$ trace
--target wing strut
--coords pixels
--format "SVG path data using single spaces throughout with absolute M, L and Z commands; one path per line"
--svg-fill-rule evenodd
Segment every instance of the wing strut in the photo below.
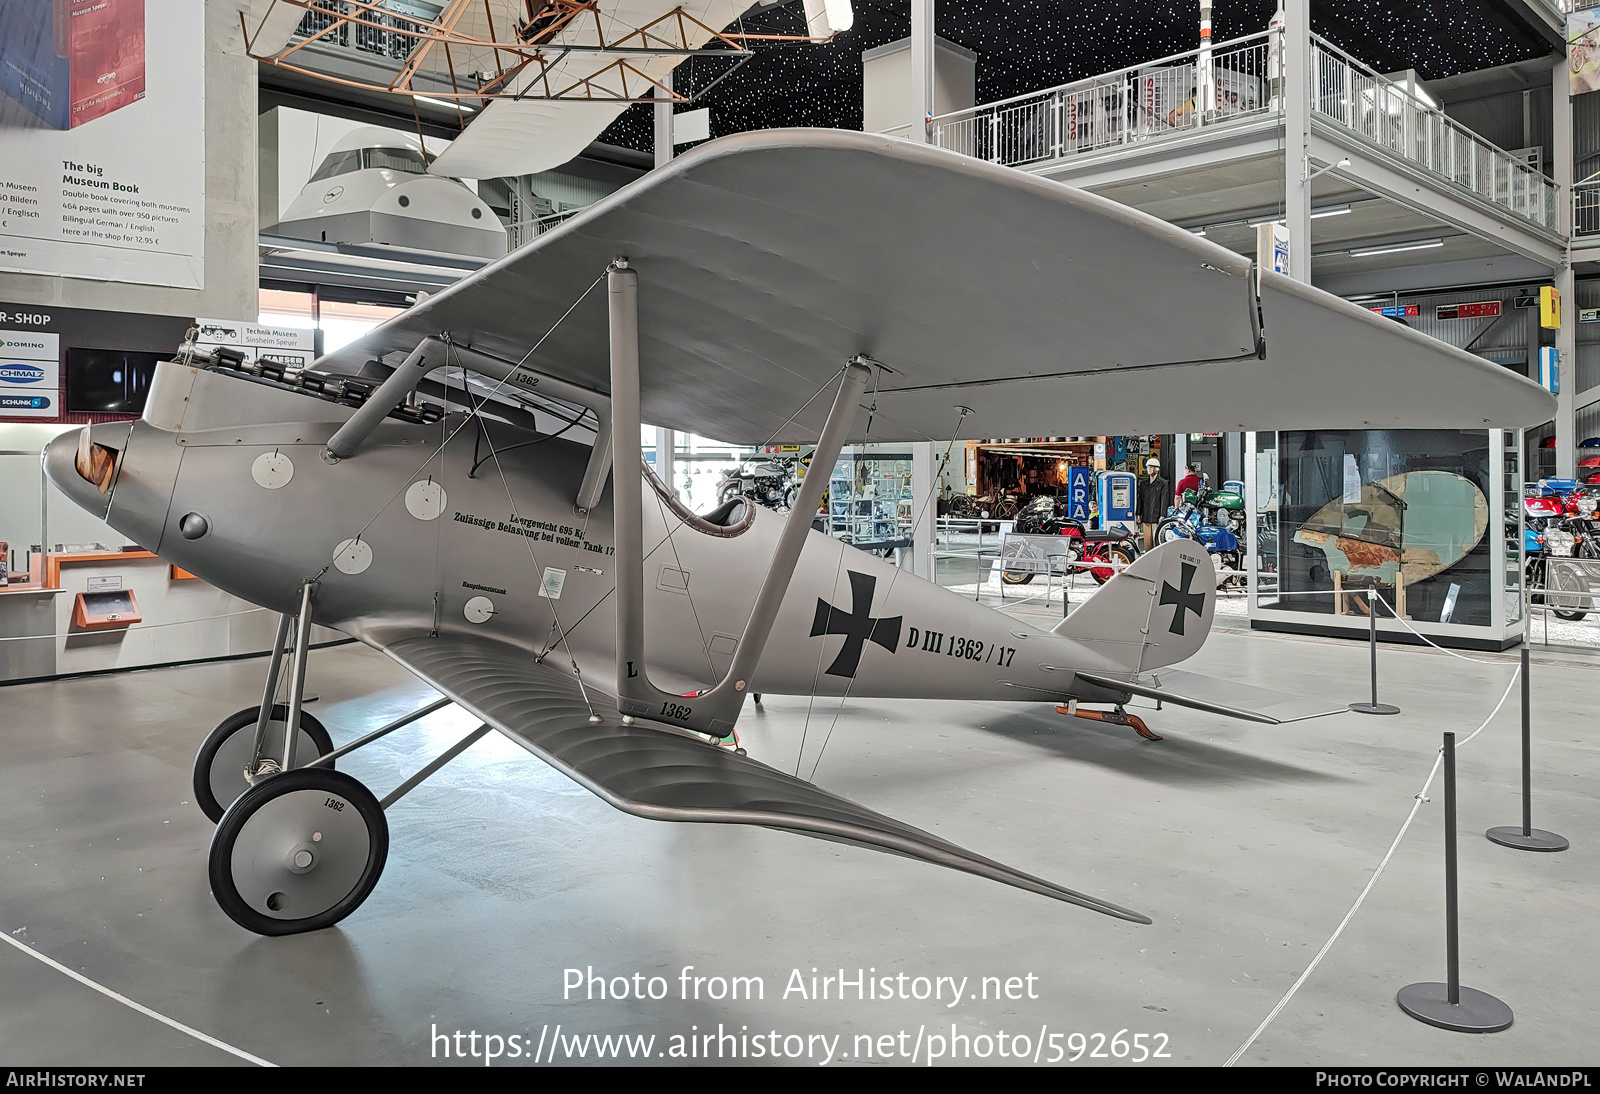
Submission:
M 345 424 L 340 427 L 327 444 L 327 454 L 336 459 L 350 458 L 389 413 L 399 406 L 431 371 L 454 363 L 519 391 L 536 393 L 587 408 L 597 416 L 595 444 L 575 500 L 575 507 L 584 514 L 599 502 L 611 464 L 610 427 L 610 400 L 603 394 L 545 374 L 525 364 L 516 364 L 471 348 L 446 341 L 447 335 L 422 339 L 399 366 Z
M 617 595 L 618 705 L 625 717 L 641 716 L 684 726 L 720 738 L 732 731 L 742 705 L 747 682 L 763 651 L 796 566 L 829 476 L 824 472 L 807 475 L 788 517 L 729 669 L 713 689 L 691 697 L 665 692 L 652 685 L 645 670 L 642 477 L 638 472 L 614 474 Z M 608 270 L 613 466 L 620 470 L 640 467 L 641 443 L 637 272 L 619 257 Z M 812 468 L 831 469 L 855 419 L 871 370 L 859 356 L 846 365 L 840 386 L 813 456 Z

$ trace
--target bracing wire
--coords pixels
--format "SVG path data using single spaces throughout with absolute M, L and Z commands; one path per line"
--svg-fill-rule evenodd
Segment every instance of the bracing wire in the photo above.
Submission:
M 559 635 L 558 644 L 564 648 L 583 699 L 591 714 L 595 713 L 574 654 L 568 641 L 566 633 L 561 626 L 558 609 L 554 598 L 549 598 L 549 604 L 553 623 Z M 483 436 L 490 449 L 490 456 L 507 497 L 514 522 L 519 516 L 518 507 L 488 428 L 484 426 Z M 542 591 L 544 586 L 543 569 L 539 561 L 532 539 L 526 535 L 523 539 L 535 572 L 534 576 Z M 480 401 L 474 414 L 479 413 L 483 405 Z
M 659 495 L 652 489 L 651 494 L 656 502 L 663 524 L 667 528 L 665 541 L 671 550 L 675 564 L 680 572 L 685 575 L 685 591 L 705 656 L 709 676 L 710 686 L 715 686 L 718 681 L 718 676 L 711 658 L 708 639 L 695 602 L 693 590 L 689 587 L 688 572 L 683 566 L 677 548 L 675 533 L 685 525 L 680 517 L 674 526 L 668 517 L 664 503 Z
M 938 484 L 947 466 L 955 441 L 970 410 L 964 406 L 957 408 L 960 412 L 943 460 L 933 476 L 928 496 L 922 500 L 921 508 L 913 514 L 913 541 L 916 530 L 932 505 L 938 489 Z M 837 708 L 822 744 L 819 748 L 808 778 L 814 778 L 844 707 L 850 696 L 855 680 L 852 675 Z M 901 567 L 895 567 L 885 591 L 883 602 L 887 605 L 901 571 Z M 876 390 L 875 386 L 872 411 L 876 410 Z M 836 571 L 835 590 L 838 586 L 838 576 Z M 869 410 L 869 430 L 872 414 Z M 840 560 L 842 565 L 843 553 L 841 549 Z M 813 691 L 816 678 L 814 676 Z M 803 732 L 802 749 L 804 741 Z
M 461 366 L 463 370 L 463 389 L 472 408 L 441 443 L 437 451 L 429 455 L 384 502 L 353 538 L 358 542 L 382 514 L 409 486 L 416 476 L 441 455 L 444 449 L 465 426 L 480 419 L 482 409 L 509 379 L 516 368 L 520 368 L 543 344 L 606 276 L 604 272 L 591 283 L 512 369 L 485 394 L 482 400 L 474 401 L 465 384 L 465 367 Z M 325 565 L 313 581 L 319 579 L 331 566 Z M 447 347 L 453 346 L 447 339 Z

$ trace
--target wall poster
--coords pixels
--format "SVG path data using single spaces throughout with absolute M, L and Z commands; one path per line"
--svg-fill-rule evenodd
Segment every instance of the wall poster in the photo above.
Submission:
M 10 0 L 0 5 L 0 270 L 199 289 L 204 282 L 204 0 Z

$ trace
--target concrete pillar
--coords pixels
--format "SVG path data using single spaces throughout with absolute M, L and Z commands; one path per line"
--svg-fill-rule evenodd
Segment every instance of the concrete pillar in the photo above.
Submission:
M 1285 22 L 1282 47 L 1284 75 L 1285 149 L 1284 162 L 1285 216 L 1290 238 L 1290 277 L 1307 283 L 1311 282 L 1311 186 L 1305 179 L 1309 173 L 1307 160 L 1310 132 L 1311 85 L 1310 0 L 1284 0 Z
M 1556 451 L 1556 473 L 1558 477 L 1573 477 L 1576 469 L 1576 430 L 1574 400 L 1577 385 L 1575 324 L 1577 320 L 1577 304 L 1570 246 L 1572 231 L 1572 192 L 1574 169 L 1573 113 L 1566 59 L 1558 55 L 1554 60 L 1552 75 L 1552 169 L 1557 188 L 1558 230 L 1568 245 L 1562 266 L 1554 272 L 1554 285 L 1561 296 L 1561 325 L 1556 335 L 1561 387 L 1555 421 Z
M 935 35 L 935 17 L 934 0 L 911 0 L 910 68 L 911 72 L 911 125 L 910 140 L 927 143 L 929 136 L 926 119 L 932 114 Z

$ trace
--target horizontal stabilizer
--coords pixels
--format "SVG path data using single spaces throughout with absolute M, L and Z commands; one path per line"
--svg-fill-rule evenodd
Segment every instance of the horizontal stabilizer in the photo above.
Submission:
M 1019 871 L 871 810 L 759 762 L 678 732 L 623 724 L 613 700 L 591 688 L 586 694 L 601 722 L 590 723 L 590 708 L 573 675 L 549 665 L 536 663 L 530 651 L 490 640 L 451 635 L 408 639 L 390 644 L 384 651 L 471 712 L 623 812 L 650 819 L 753 824 L 878 849 L 963 871 L 1133 922 L 1151 923 L 1141 914 Z
M 1227 681 L 1183 670 L 1162 669 L 1129 677 L 1080 671 L 1076 675 L 1087 682 L 1183 706 L 1259 723 L 1280 724 L 1345 712 L 1347 705 L 1306 699 L 1259 687 Z

